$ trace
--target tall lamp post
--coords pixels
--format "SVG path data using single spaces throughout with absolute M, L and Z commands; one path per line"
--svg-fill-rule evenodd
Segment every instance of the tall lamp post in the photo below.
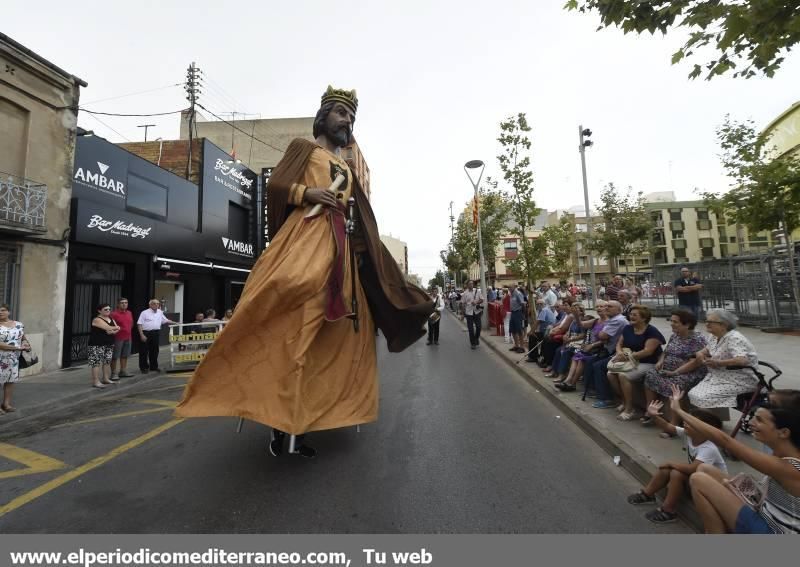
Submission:
M 464 166 L 464 170 L 473 186 L 476 205 L 478 205 L 478 188 L 485 166 L 484 162 L 480 160 L 470 160 Z M 482 243 L 480 213 L 478 210 L 477 221 L 477 233 L 479 252 L 479 267 L 481 283 L 481 289 L 485 302 L 487 293 L 484 255 Z M 481 319 L 481 327 L 486 328 L 484 324 L 488 313 L 485 307 Z M 480 169 L 477 175 L 477 180 L 473 180 L 473 176 L 470 174 L 470 170 L 475 170 Z
M 580 143 L 579 148 L 581 159 L 582 174 L 585 205 L 585 213 L 587 224 L 587 241 L 591 240 L 592 232 L 592 220 L 589 202 L 585 155 L 585 149 L 593 144 L 593 140 L 586 139 L 592 136 L 592 131 L 588 128 L 584 129 L 582 125 L 579 125 L 579 139 Z M 591 250 L 587 250 L 590 273 L 591 306 L 596 307 L 596 289 L 595 272 L 593 260 L 593 256 Z

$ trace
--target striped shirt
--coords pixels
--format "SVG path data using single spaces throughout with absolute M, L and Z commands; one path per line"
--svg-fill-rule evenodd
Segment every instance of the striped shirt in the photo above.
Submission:
M 761 514 L 776 533 L 791 534 L 800 534 L 800 497 L 789 494 L 784 487 L 772 478 L 767 477 L 768 481 L 766 498 L 761 508 Z M 783 458 L 790 462 L 800 475 L 800 459 L 789 457 Z

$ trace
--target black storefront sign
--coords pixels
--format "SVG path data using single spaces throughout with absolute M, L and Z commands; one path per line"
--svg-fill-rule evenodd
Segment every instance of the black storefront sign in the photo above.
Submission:
M 95 202 L 76 199 L 73 203 L 74 220 L 72 233 L 75 241 L 124 250 L 136 251 L 154 255 L 163 255 L 198 262 L 206 261 L 204 248 L 200 234 L 182 227 L 178 227 L 150 218 L 120 210 L 116 210 Z
M 258 199 L 258 176 L 206 139 L 203 145 L 202 206 L 202 230 L 205 237 L 206 255 L 211 259 L 252 263 L 258 253 L 256 245 L 256 206 Z
M 81 242 L 200 262 L 217 262 L 250 268 L 259 252 L 256 245 L 256 204 L 258 200 L 258 176 L 206 139 L 203 145 L 203 168 L 200 187 L 100 138 L 83 136 L 78 138 L 73 178 L 73 241 Z
M 257 175 L 208 142 L 203 145 L 203 168 L 200 187 L 114 144 L 93 136 L 80 136 L 77 140 L 73 173 L 71 221 L 71 247 L 67 278 L 67 314 L 65 318 L 64 366 L 85 358 L 88 327 L 97 301 L 114 303 L 121 294 L 127 297 L 135 314 L 147 306 L 147 300 L 174 281 L 176 295 L 180 286 L 182 299 L 178 309 L 187 320 L 196 311 L 214 308 L 221 314 L 225 308 L 234 307 L 243 283 L 259 252 L 254 238 L 256 233 L 254 209 L 261 196 Z M 173 311 L 179 300 L 175 294 L 169 310 Z M 134 347 L 138 346 L 138 338 L 134 332 Z

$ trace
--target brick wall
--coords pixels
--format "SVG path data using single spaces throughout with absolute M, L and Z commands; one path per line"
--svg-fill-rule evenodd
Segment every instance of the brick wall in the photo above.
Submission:
M 175 174 L 186 179 L 186 174 L 189 145 L 189 140 L 172 140 L 170 141 L 160 141 L 125 143 L 117 144 L 122 148 Z M 192 150 L 192 173 L 187 179 L 197 185 L 200 180 L 203 139 L 194 139 Z M 159 162 L 159 152 L 161 153 Z

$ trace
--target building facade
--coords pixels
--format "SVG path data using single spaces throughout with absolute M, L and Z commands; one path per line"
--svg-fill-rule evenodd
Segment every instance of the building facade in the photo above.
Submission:
M 83 135 L 78 140 L 72 179 L 71 249 L 67 272 L 67 310 L 65 322 L 63 365 L 67 366 L 85 359 L 89 330 L 95 306 L 101 303 L 115 304 L 119 297 L 128 297 L 131 311 L 136 314 L 145 309 L 150 298 L 159 298 L 170 319 L 181 322 L 192 322 L 196 313 L 213 307 L 220 315 L 226 309 L 235 307 L 258 253 L 256 216 L 259 187 L 256 173 L 235 162 L 232 157 L 207 140 L 196 141 L 200 158 L 197 167 L 199 184 L 195 184 L 117 145 L 95 136 Z M 134 333 L 134 347 L 139 337 Z
M 387 248 L 403 274 L 407 277 L 409 275 L 408 266 L 408 248 L 406 242 L 393 237 L 389 235 L 380 235 L 380 240 Z
M 57 368 L 61 360 L 69 246 L 71 178 L 75 145 L 80 88 L 86 86 L 85 82 L 60 68 L 0 32 L 0 303 L 10 304 L 12 319 L 21 321 L 34 350 L 39 354 L 40 364 L 21 372 L 27 374 Z

